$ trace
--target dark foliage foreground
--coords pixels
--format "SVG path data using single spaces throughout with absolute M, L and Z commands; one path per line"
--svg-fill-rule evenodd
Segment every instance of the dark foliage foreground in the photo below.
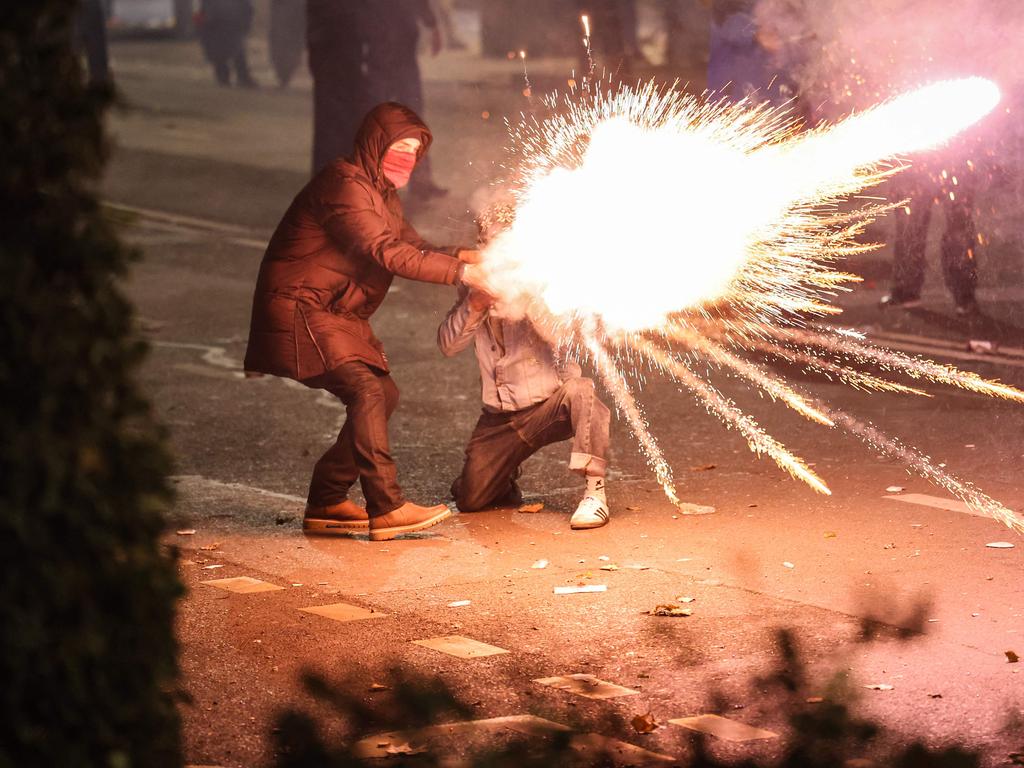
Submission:
M 571 733 L 540 737 L 519 736 L 510 741 L 478 748 L 454 743 L 449 754 L 431 751 L 403 755 L 402 749 L 418 752 L 423 747 L 414 739 L 385 760 L 361 758 L 356 742 L 363 737 L 390 731 L 408 731 L 427 725 L 473 719 L 472 709 L 440 681 L 393 672 L 387 696 L 366 697 L 365 687 L 349 683 L 332 685 L 319 676 L 306 676 L 305 687 L 314 700 L 331 712 L 329 723 L 294 709 L 281 713 L 275 730 L 276 768 L 367 768 L 371 766 L 434 766 L 463 765 L 475 768 L 539 768 L 551 766 L 622 766 L 609 755 L 582 755 L 571 747 Z M 713 741 L 695 733 L 677 765 L 686 768 L 838 768 L 858 766 L 881 768 L 977 768 L 982 764 L 979 753 L 967 747 L 930 748 L 920 741 L 892 746 L 896 740 L 881 725 L 856 716 L 853 696 L 843 674 L 829 680 L 823 697 L 812 697 L 822 686 L 810 680 L 793 635 L 787 631 L 778 632 L 778 665 L 768 677 L 755 682 L 789 724 L 783 745 L 773 758 L 736 761 L 714 756 Z M 327 736 L 328 726 L 341 724 L 346 733 L 339 737 Z M 634 733 L 610 734 L 642 745 Z M 719 700 L 718 710 L 727 715 L 730 709 L 727 700 Z M 895 637 L 905 640 L 914 636 L 900 633 Z M 865 623 L 866 633 L 872 633 L 872 625 Z
M 158 545 L 169 492 L 166 480 L 170 460 L 133 376 L 145 349 L 133 336 L 131 310 L 117 284 L 130 258 L 102 216 L 93 188 L 105 161 L 102 116 L 112 97 L 107 89 L 88 87 L 72 45 L 75 0 L 13 0 L 0 4 L 0 392 L 0 692 L 0 766 L 126 767 L 177 765 L 181 759 L 173 691 L 176 674 L 173 609 L 180 588 L 172 560 Z

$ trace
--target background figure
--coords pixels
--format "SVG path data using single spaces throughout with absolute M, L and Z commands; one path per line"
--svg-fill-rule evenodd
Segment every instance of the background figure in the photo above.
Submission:
M 106 29 L 106 15 L 102 0 L 81 0 L 76 21 L 76 46 L 86 57 L 89 84 L 95 85 L 109 82 L 110 77 Z
M 936 203 L 944 209 L 945 227 L 940 243 L 941 262 L 944 279 L 954 301 L 957 315 L 977 315 L 978 309 L 975 294 L 977 279 L 976 253 L 977 239 L 973 211 L 974 200 L 973 171 L 967 167 L 951 174 L 947 169 L 934 174 L 924 168 L 903 171 L 894 181 L 891 200 L 907 199 L 906 205 L 895 211 L 893 280 L 891 292 L 880 301 L 883 307 L 910 307 L 918 305 L 925 278 L 927 237 L 932 214 Z
M 409 107 L 417 114 L 424 115 L 424 104 L 422 82 L 418 61 L 418 44 L 421 24 L 429 30 L 431 53 L 436 56 L 442 45 L 440 27 L 428 0 L 374 0 L 369 10 L 367 71 L 373 104 L 394 101 Z M 425 157 L 418 163 L 409 188 L 413 196 L 422 199 L 446 195 L 448 191 L 434 183 L 429 157 Z
M 268 39 L 269 56 L 277 77 L 279 85 L 283 88 L 287 87 L 291 79 L 301 62 L 305 42 L 306 10 L 306 0 L 271 0 Z
M 792 4 L 783 2 L 764 2 L 756 4 L 750 0 L 714 0 L 712 7 L 712 23 L 706 88 L 735 102 L 750 97 L 755 103 L 770 102 L 776 106 L 790 105 L 798 90 L 790 77 L 802 46 L 792 30 L 797 26 L 798 9 Z
M 313 80 L 314 124 L 312 170 L 314 175 L 340 156 L 348 156 L 353 151 L 355 136 L 364 115 L 378 102 L 371 93 L 365 68 L 369 3 L 342 2 L 338 0 L 307 0 L 307 30 L 308 64 Z
M 246 39 L 252 24 L 253 8 L 251 0 L 202 0 L 196 20 L 198 36 L 205 55 L 213 66 L 217 82 L 224 86 L 231 85 L 233 68 L 236 85 L 252 89 L 257 85 L 249 71 L 246 52 Z

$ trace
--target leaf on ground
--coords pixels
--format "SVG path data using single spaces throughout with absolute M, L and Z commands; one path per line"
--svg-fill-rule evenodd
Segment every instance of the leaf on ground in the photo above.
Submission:
M 824 533 L 824 538 L 836 538 L 837 534 L 832 531 L 828 531 Z
M 600 570 L 605 571 L 615 571 L 619 570 L 619 566 L 613 563 L 611 563 L 604 565 L 600 566 Z
M 691 616 L 694 611 L 690 608 L 686 608 L 674 603 L 658 604 L 648 614 L 656 616 L 679 617 L 684 617 Z
M 894 690 L 894 686 L 888 684 L 880 683 L 878 684 L 873 684 L 865 685 L 864 687 L 870 690 L 887 691 Z
M 368 689 L 371 692 L 376 692 L 380 691 L 389 690 L 389 686 L 383 684 L 377 683 L 371 683 Z
M 716 507 L 685 502 L 681 502 L 676 505 L 679 512 L 684 515 L 699 515 L 712 514 L 716 512 Z
M 1009 663 L 1018 663 L 1020 659 L 1017 653 L 1016 654 L 1013 650 L 1004 651 Z
M 518 512 L 523 513 L 536 513 L 541 511 L 544 507 L 544 502 L 536 502 L 538 503 L 526 504 L 522 505 L 518 508 Z
M 637 511 L 641 509 L 641 507 L 637 506 L 627 506 L 624 508 L 628 511 Z
M 650 712 L 643 715 L 637 715 L 631 719 L 631 723 L 635 731 L 640 734 L 649 734 L 656 730 L 658 726 L 658 722 Z
M 180 536 L 188 536 L 196 534 L 196 529 L 182 529 L 176 531 L 176 534 Z
M 691 467 L 690 469 L 695 472 L 708 471 L 716 469 L 717 465 L 713 463 L 709 463 L 707 464 L 699 465 Z

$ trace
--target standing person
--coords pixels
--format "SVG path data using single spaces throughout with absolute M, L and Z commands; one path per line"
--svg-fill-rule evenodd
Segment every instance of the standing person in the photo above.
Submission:
M 110 79 L 106 24 L 106 14 L 101 0 L 82 0 L 77 13 L 75 35 L 77 48 L 85 54 L 88 71 L 88 81 L 92 86 L 108 83 Z
M 579 364 L 558 359 L 528 319 L 509 320 L 494 313 L 489 295 L 463 286 L 458 299 L 438 329 L 438 344 L 444 356 L 452 356 L 474 343 L 481 378 L 483 410 L 467 446 L 465 465 L 450 489 L 459 509 L 466 513 L 497 506 L 517 506 L 523 498 L 517 482 L 524 461 L 546 445 L 572 439 L 569 469 L 586 477 L 586 491 L 570 520 L 571 529 L 598 528 L 609 522 L 609 510 L 605 492 L 606 458 L 609 440 L 610 412 L 597 396 L 593 381 L 583 377 Z
M 308 64 L 313 80 L 313 102 L 314 124 L 312 170 L 314 175 L 340 157 L 350 152 L 362 117 L 376 104 L 387 99 L 374 99 L 366 72 L 366 51 L 372 3 L 343 0 L 307 0 L 307 33 Z
M 305 39 L 305 20 L 306 4 L 305 0 L 271 0 L 268 33 L 268 49 L 271 62 L 281 88 L 287 88 L 302 59 Z
M 386 426 L 399 394 L 381 345 L 368 321 L 382 303 L 395 275 L 418 281 L 452 285 L 461 281 L 468 262 L 476 260 L 476 251 L 460 251 L 462 261 L 425 242 L 404 218 L 397 190 L 407 184 L 412 170 L 431 144 L 431 132 L 413 111 L 399 104 L 385 103 L 373 109 L 364 119 L 350 157 L 340 158 L 320 172 L 299 192 L 276 229 L 262 262 L 255 292 L 245 370 L 296 379 L 308 387 L 329 390 L 345 404 L 347 417 L 336 443 L 319 459 L 312 474 L 303 528 L 324 533 L 343 533 L 368 529 L 371 540 L 383 540 L 438 524 L 451 514 L 445 505 L 426 507 L 408 501 L 399 486 Z M 348 500 L 348 492 L 358 478 L 367 504 L 365 509 Z
M 933 210 L 937 204 L 944 209 L 945 226 L 940 245 L 941 262 L 944 280 L 953 298 L 956 315 L 971 317 L 980 313 L 975 294 L 978 279 L 976 253 L 978 243 L 974 219 L 973 168 L 962 166 L 952 172 L 946 169 L 936 171 L 923 164 L 902 172 L 894 181 L 893 199 L 906 198 L 907 202 L 894 212 L 894 255 L 892 289 L 880 302 L 882 308 L 911 308 L 919 305 L 925 278 L 925 258 L 929 227 Z
M 439 24 L 428 0 L 374 0 L 368 12 L 368 29 L 367 74 L 374 101 L 396 101 L 407 105 L 419 114 L 424 108 L 422 79 L 418 61 L 419 38 L 421 25 L 429 31 L 431 55 L 437 56 L 443 46 Z M 410 185 L 410 194 L 421 200 L 445 196 L 449 191 L 435 184 L 429 161 L 420 163 Z
M 254 88 L 258 85 L 251 75 L 248 64 L 246 49 L 246 40 L 250 30 L 254 12 L 251 0 L 201 0 L 200 9 L 196 17 L 197 32 L 205 55 L 213 66 L 216 80 L 221 86 L 231 86 L 233 69 L 234 81 L 239 87 Z

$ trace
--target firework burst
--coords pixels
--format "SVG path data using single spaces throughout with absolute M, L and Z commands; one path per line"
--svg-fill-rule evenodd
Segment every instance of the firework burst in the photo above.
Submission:
M 927 391 L 889 379 L 894 374 L 1024 403 L 1024 392 L 955 368 L 873 346 L 856 333 L 811 323 L 840 311 L 832 302 L 860 278 L 837 269 L 843 258 L 872 249 L 856 239 L 870 221 L 891 205 L 855 196 L 900 170 L 899 155 L 935 146 L 987 114 L 999 101 L 999 90 L 988 80 L 969 78 L 930 85 L 831 126 L 804 131 L 788 111 L 764 105 L 717 102 L 651 83 L 634 87 L 597 84 L 543 101 L 549 115 L 510 126 L 513 204 L 490 213 L 502 224 L 485 251 L 482 284 L 498 298 L 497 312 L 509 317 L 528 316 L 566 353 L 590 360 L 639 442 L 667 496 L 678 504 L 671 468 L 650 431 L 635 394 L 647 370 L 667 376 L 745 439 L 753 452 L 764 455 L 820 493 L 831 493 L 824 480 L 718 390 L 710 377 L 715 370 L 741 377 L 816 425 L 848 431 L 959 497 L 973 508 L 1024 532 L 1024 519 L 970 485 L 943 472 L 925 456 L 806 393 L 763 367 L 761 360 L 780 359 L 835 378 L 859 389 L 922 395 Z

